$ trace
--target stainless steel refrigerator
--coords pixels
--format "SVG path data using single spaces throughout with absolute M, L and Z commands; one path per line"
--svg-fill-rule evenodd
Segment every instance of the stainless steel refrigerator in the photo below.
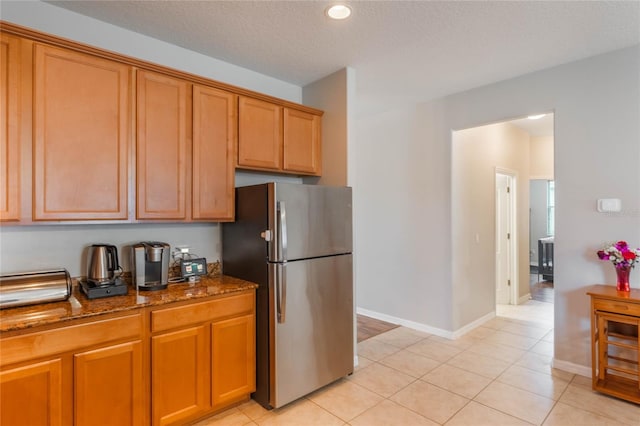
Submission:
M 266 408 L 277 408 L 353 372 L 354 348 L 352 257 L 352 188 L 283 183 L 282 182 L 236 188 L 236 221 L 222 226 L 222 247 L 223 273 L 258 283 L 256 311 L 257 388 L 252 397 Z

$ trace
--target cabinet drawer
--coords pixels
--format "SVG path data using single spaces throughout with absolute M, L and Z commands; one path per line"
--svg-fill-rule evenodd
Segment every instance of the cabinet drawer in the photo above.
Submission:
M 151 313 L 151 331 L 155 332 L 209 321 L 213 321 L 227 317 L 245 314 L 253 312 L 254 308 L 254 291 L 250 292 L 203 302 L 158 310 Z
M 129 338 L 139 338 L 142 332 L 142 320 L 141 313 L 132 315 L 69 326 L 2 339 L 2 353 L 0 359 L 0 365 L 5 365 L 80 349 L 112 341 Z
M 593 301 L 595 311 L 612 312 L 627 315 L 640 316 L 640 304 L 636 303 L 630 303 L 619 301 L 597 299 Z

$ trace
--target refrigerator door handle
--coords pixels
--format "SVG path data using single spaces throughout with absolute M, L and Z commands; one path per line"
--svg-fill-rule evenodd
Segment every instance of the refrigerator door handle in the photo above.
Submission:
M 284 201 L 277 201 L 277 210 L 278 228 L 279 232 L 277 244 L 278 244 L 277 249 L 278 247 L 277 259 L 280 261 L 287 262 L 287 232 L 286 207 Z
M 284 269 L 286 268 L 286 263 L 281 265 L 277 265 L 276 270 L 277 313 L 277 317 L 278 323 L 285 323 L 286 317 L 286 273 Z

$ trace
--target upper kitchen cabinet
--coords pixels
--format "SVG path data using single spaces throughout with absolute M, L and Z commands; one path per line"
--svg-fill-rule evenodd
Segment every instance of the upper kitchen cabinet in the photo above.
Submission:
M 281 172 L 302 175 L 319 175 L 321 171 L 321 136 L 320 132 L 321 116 L 268 102 L 242 96 L 239 99 L 239 114 L 238 157 L 237 164 L 238 168 Z
M 140 70 L 137 74 L 137 200 L 137 219 L 187 220 L 186 199 L 188 185 L 187 178 L 187 159 L 190 130 L 189 125 L 190 84 L 186 81 L 161 74 Z
M 131 129 L 131 66 L 74 51 L 38 44 L 34 49 L 33 162 L 33 220 L 119 220 L 128 218 L 128 165 Z
M 137 219 L 177 220 L 182 221 L 228 221 L 234 219 L 234 155 L 236 142 L 237 96 L 230 92 L 195 84 L 162 74 L 146 71 L 137 71 Z
M 197 220 L 211 220 L 230 221 L 234 219 L 234 173 L 235 149 L 237 142 L 237 95 L 232 93 L 204 86 L 193 85 L 193 123 L 192 170 L 192 219 Z
M 20 38 L 2 34 L 0 41 L 1 46 L 0 69 L 0 108 L 2 112 L 0 118 L 0 189 L 2 193 L 0 197 L 0 221 L 17 221 L 20 217 L 20 131 L 19 113 L 20 75 Z
M 243 96 L 239 96 L 238 145 L 238 166 L 242 168 L 277 170 L 282 169 L 282 158 L 283 148 L 282 139 L 283 135 L 282 116 L 282 107 L 271 103 Z
M 321 175 L 321 116 L 289 108 L 284 108 L 284 138 L 283 167 L 285 171 L 298 172 L 313 175 Z
M 154 221 L 177 222 L 221 222 L 234 220 L 235 169 L 245 169 L 297 175 L 319 176 L 321 172 L 321 123 L 322 111 L 170 68 L 45 34 L 4 22 L 0 32 L 1 49 L 0 68 L 0 225 L 50 222 L 83 223 L 94 221 L 113 223 Z

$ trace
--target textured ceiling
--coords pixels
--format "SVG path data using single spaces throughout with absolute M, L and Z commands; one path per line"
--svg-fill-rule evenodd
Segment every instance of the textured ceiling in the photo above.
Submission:
M 49 3 L 159 39 L 301 86 L 348 66 L 356 71 L 358 107 L 372 109 L 394 102 L 427 100 L 640 43 L 640 0 L 620 1 L 470 1 L 350 1 L 353 11 L 352 17 L 344 21 L 329 21 L 323 12 L 332 1 L 170 1 L 53 1 Z

